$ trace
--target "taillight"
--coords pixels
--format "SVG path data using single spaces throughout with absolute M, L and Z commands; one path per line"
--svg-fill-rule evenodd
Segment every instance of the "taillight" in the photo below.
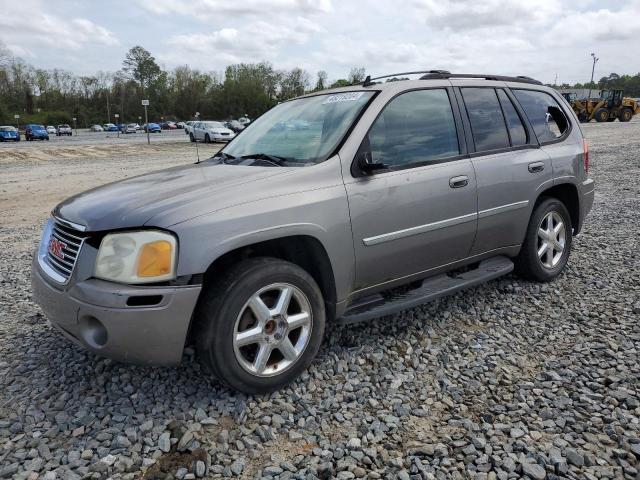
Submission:
M 583 159 L 585 172 L 589 173 L 588 172 L 589 168 L 589 148 L 588 143 L 586 139 L 583 139 Z

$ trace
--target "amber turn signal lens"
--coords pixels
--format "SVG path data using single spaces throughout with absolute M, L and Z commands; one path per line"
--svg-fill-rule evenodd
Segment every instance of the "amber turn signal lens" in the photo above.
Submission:
M 170 242 L 163 240 L 159 240 L 144 245 L 141 250 L 138 261 L 137 274 L 140 277 L 153 277 L 166 275 L 172 271 L 172 246 Z

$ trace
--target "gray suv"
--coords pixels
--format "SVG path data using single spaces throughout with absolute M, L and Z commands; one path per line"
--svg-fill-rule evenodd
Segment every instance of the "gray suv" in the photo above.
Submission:
M 388 315 L 503 275 L 514 269 L 525 278 L 545 282 L 558 277 L 568 261 L 573 236 L 579 233 L 594 198 L 594 181 L 588 177 L 588 150 L 575 115 L 559 94 L 530 78 L 451 74 L 445 71 L 425 71 L 419 80 L 383 81 L 367 78 L 363 84 L 313 93 L 279 104 L 252 123 L 214 157 L 201 162 L 131 178 L 79 194 L 55 207 L 31 267 L 34 295 L 47 317 L 68 339 L 98 354 L 125 362 L 170 365 L 180 362 L 185 345 L 195 345 L 200 361 L 221 380 L 237 390 L 256 393 L 272 391 L 292 381 L 306 369 L 318 351 L 325 329 L 337 324 L 364 321 Z

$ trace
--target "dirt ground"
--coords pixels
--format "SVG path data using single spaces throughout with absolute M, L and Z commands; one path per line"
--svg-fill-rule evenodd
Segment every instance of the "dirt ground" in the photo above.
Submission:
M 36 221 L 44 220 L 55 205 L 69 196 L 100 185 L 164 168 L 196 162 L 197 156 L 195 145 L 177 136 L 173 141 L 154 142 L 150 146 L 142 142 L 144 136 L 140 134 L 137 143 L 97 143 L 92 144 L 64 142 L 24 142 L 0 145 L 0 168 L 2 172 L 0 184 L 0 215 L 3 224 L 15 227 L 30 226 Z M 221 148 L 221 144 L 198 144 L 198 151 L 201 159 L 208 158 Z

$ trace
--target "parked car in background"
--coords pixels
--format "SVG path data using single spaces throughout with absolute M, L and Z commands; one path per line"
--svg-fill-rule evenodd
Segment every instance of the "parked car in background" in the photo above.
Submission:
M 20 141 L 20 136 L 19 132 L 15 127 L 11 126 L 0 126 L 0 142 L 9 141 Z
M 104 131 L 104 129 L 101 125 L 95 124 L 90 127 L 90 131 L 95 132 L 100 132 Z
M 143 129 L 145 132 L 154 133 L 161 133 L 161 128 L 159 124 L 155 123 L 149 123 L 144 125 L 143 124 Z
M 224 126 L 223 122 L 213 121 L 203 121 L 194 123 L 192 134 L 190 132 L 190 139 L 192 142 L 201 141 L 205 143 L 216 142 L 225 142 L 229 141 L 235 137 L 235 133 L 230 129 Z
M 230 129 L 236 133 L 238 133 L 245 129 L 245 125 L 241 124 L 239 121 L 235 120 L 231 120 L 224 123 L 225 126 Z
M 47 133 L 52 134 L 56 134 L 57 132 L 56 127 L 52 126 L 48 126 L 46 127 Z
M 241 124 L 245 126 L 246 126 L 251 123 L 251 121 L 249 117 L 245 115 L 245 116 L 239 118 L 238 121 Z
M 57 133 L 56 131 L 57 136 L 67 135 L 68 136 L 72 136 L 72 128 L 67 124 L 62 124 L 57 126 Z
M 184 130 L 186 135 L 189 135 L 192 131 L 194 123 L 197 123 L 194 121 L 188 121 L 186 122 L 185 123 Z
M 118 130 L 118 126 L 112 123 L 106 123 L 108 124 L 104 124 L 103 127 L 104 131 L 111 132 L 117 132 Z
M 125 126 L 124 133 L 126 134 L 135 133 L 137 132 L 135 124 L 129 124 Z
M 171 121 L 167 121 L 160 124 L 161 129 L 168 130 L 175 130 L 177 127 L 175 123 Z
M 33 124 L 28 124 L 25 128 L 25 138 L 27 141 L 31 141 L 35 139 L 44 140 L 49 140 L 49 135 L 46 129 L 43 125 Z
M 137 123 L 132 124 L 134 125 L 137 131 L 141 129 L 141 126 Z
M 184 122 L 181 121 L 176 123 L 176 127 L 180 129 L 184 129 L 185 127 L 185 122 Z

